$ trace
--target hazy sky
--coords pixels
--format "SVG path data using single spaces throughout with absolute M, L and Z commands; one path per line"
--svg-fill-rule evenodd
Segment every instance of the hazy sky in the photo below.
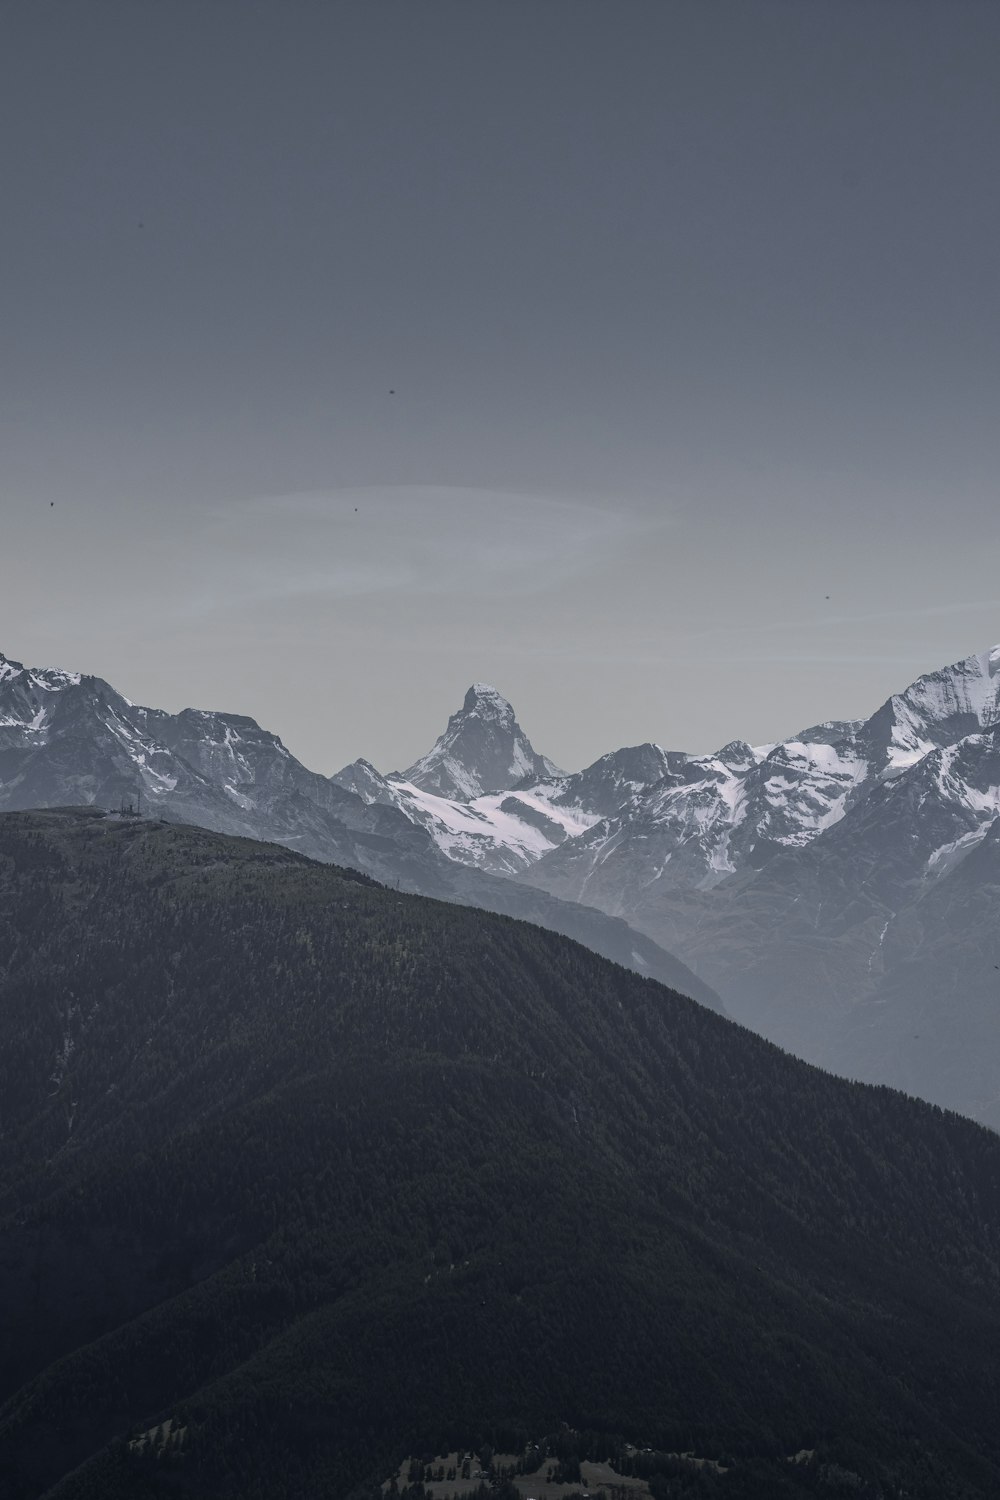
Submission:
M 98 672 L 138 702 L 250 712 L 320 771 L 363 753 L 387 771 L 425 751 L 473 678 L 491 681 L 512 700 L 537 747 L 568 768 L 647 737 L 677 748 L 710 749 L 731 738 L 774 739 L 822 717 L 863 715 L 917 674 L 1000 640 L 1000 129 L 1000 5 L 994 0 L 267 0 L 4 1 L 0 23 L 0 651 L 26 661 Z

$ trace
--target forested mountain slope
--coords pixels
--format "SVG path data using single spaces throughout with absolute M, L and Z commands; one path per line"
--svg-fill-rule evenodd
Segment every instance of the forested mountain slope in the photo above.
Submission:
M 9 1500 L 212 1496 L 214 1500 L 299 1500 L 361 1493 L 409 1452 L 446 1452 L 457 1442 L 551 1430 L 561 1421 L 680 1451 L 728 1453 L 733 1465 L 704 1492 L 734 1497 L 810 1494 L 980 1499 L 999 1493 L 1000 1139 L 971 1123 L 888 1091 L 826 1076 L 702 1007 L 534 926 L 396 892 L 282 849 L 159 822 L 122 821 L 87 810 L 4 814 L 0 824 L 0 1484 Z M 128 1447 L 128 1436 L 169 1418 L 184 1436 L 158 1457 Z M 841 1487 L 787 1456 L 816 1448 Z

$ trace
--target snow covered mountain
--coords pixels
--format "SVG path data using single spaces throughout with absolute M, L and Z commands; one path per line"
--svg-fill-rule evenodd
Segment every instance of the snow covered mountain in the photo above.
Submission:
M 803 847 L 827 832 L 880 785 L 917 768 L 935 751 L 996 725 L 1000 716 L 1000 647 L 924 677 L 885 703 L 869 720 L 852 723 L 834 722 L 817 725 L 783 742 L 757 748 L 735 741 L 710 757 L 672 757 L 673 775 L 639 792 L 634 799 L 591 826 L 573 845 L 548 856 L 530 878 L 579 900 L 584 889 L 597 905 L 621 909 L 639 899 L 655 901 L 667 891 L 710 888 L 747 868 L 758 869 L 782 849 Z M 973 824 L 982 835 L 995 807 L 991 792 L 970 789 L 966 797 Z M 964 798 L 960 774 L 940 781 L 939 796 L 950 801 Z
M 447 857 L 421 825 L 388 798 L 357 794 L 364 783 L 384 781 L 373 768 L 357 762 L 358 789 L 305 769 L 276 737 L 245 716 L 187 709 L 175 715 L 133 704 L 101 678 L 23 666 L 0 655 L 0 811 L 94 803 L 112 809 L 141 799 L 144 814 L 286 845 L 312 857 L 351 866 L 402 889 L 499 912 L 550 927 L 639 972 L 657 978 L 717 1009 L 720 1003 L 709 987 L 650 939 L 596 909 L 564 902 L 543 892 L 467 868 Z
M 450 798 L 474 799 L 485 793 L 509 789 L 521 781 L 559 774 L 557 767 L 535 752 L 516 719 L 511 705 L 490 685 L 475 682 L 467 692 L 462 708 L 449 719 L 446 730 L 429 752 L 395 778 L 426 792 Z
M 679 772 L 686 756 L 671 756 L 652 743 L 611 752 L 580 773 L 562 773 L 529 745 L 508 703 L 492 688 L 475 683 L 434 748 L 406 772 L 382 776 L 368 760 L 360 759 L 338 771 L 333 779 L 368 802 L 394 805 L 431 834 L 439 848 L 453 861 L 508 876 L 523 871 L 568 840 L 575 840 L 607 815 L 616 812 L 641 790 Z M 427 784 L 464 786 L 468 791 L 450 795 L 431 789 Z M 502 777 L 502 790 L 476 792 L 471 789 Z M 514 773 L 526 765 L 534 768 L 515 779 Z
M 708 889 L 746 869 L 760 869 L 781 850 L 801 848 L 821 838 L 884 785 L 902 778 L 922 782 L 933 775 L 935 788 L 922 799 L 962 809 L 965 834 L 982 836 L 998 809 L 995 788 L 975 767 L 986 753 L 984 734 L 1000 722 L 1000 647 L 919 679 L 902 694 L 893 696 L 867 721 L 821 724 L 781 743 L 755 749 L 736 741 L 710 757 L 674 757 L 677 769 L 592 826 L 568 848 L 549 854 L 531 876 L 551 888 L 583 890 L 598 904 L 630 905 L 636 888 L 674 889 Z
M 363 758 L 343 768 L 333 779 L 368 802 L 396 806 L 418 825 L 427 829 L 442 852 L 456 862 L 507 876 L 524 869 L 568 837 L 574 837 L 595 821 L 595 816 L 570 807 L 555 807 L 548 782 L 563 773 L 532 747 L 507 700 L 488 684 L 474 683 L 466 693 L 462 708 L 452 715 L 435 745 L 406 771 L 383 776 Z
M 818 725 L 781 744 L 753 749 L 736 743 L 712 757 L 685 759 L 678 778 L 665 778 L 533 865 L 521 877 L 561 896 L 612 911 L 671 948 L 720 992 L 734 1016 L 812 1061 L 864 1078 L 892 1083 L 1000 1125 L 1000 1023 L 983 1039 L 981 1024 L 966 1020 L 964 997 L 991 991 L 1000 1022 L 1000 909 L 958 948 L 926 913 L 952 906 L 980 846 L 993 848 L 1000 825 L 1000 647 L 922 677 L 864 721 Z M 944 942 L 953 965 L 946 989 L 931 947 Z M 922 963 L 912 964 L 914 932 L 921 933 Z M 883 1039 L 875 1065 L 869 1043 L 875 1032 Z M 947 1049 L 929 1047 L 925 1038 L 947 1036 Z
M 710 756 L 693 756 L 648 744 L 609 753 L 582 772 L 526 776 L 503 791 L 447 796 L 357 762 L 338 777 L 367 801 L 393 805 L 428 831 L 448 859 L 505 875 L 619 917 L 678 955 L 722 994 L 733 1015 L 805 1057 L 860 1077 L 888 1081 L 1000 1124 L 1000 1033 L 964 1019 L 963 996 L 995 992 L 1000 1020 L 1000 952 L 994 952 L 997 922 L 966 933 L 963 948 L 944 943 L 953 967 L 944 1006 L 940 964 L 931 950 L 945 939 L 934 907 L 951 910 L 958 890 L 1000 835 L 1000 646 L 920 678 L 864 720 L 823 722 L 781 742 L 755 747 L 735 740 Z M 453 784 L 477 785 L 457 735 L 450 742 Z M 919 932 L 923 963 L 911 964 L 913 933 Z M 915 1039 L 933 1036 L 940 1042 L 910 1055 Z M 874 1063 L 868 1037 L 882 1037 Z
M 309 854 L 337 860 L 396 880 L 399 862 L 411 863 L 423 854 L 423 844 L 410 822 L 393 809 L 369 808 L 331 781 L 303 768 L 278 739 L 244 716 L 186 710 L 176 715 L 135 705 L 98 677 L 25 667 L 0 655 L 0 810 L 39 806 L 97 804 L 111 808 L 141 799 L 146 812 L 251 837 L 273 838 Z
M 383 776 L 367 760 L 356 761 L 332 778 L 370 804 L 393 805 L 431 833 L 439 848 L 453 861 L 522 877 L 573 900 L 584 900 L 616 913 L 648 906 L 652 923 L 670 893 L 710 890 L 746 870 L 760 870 L 781 851 L 802 848 L 827 833 L 880 786 L 914 774 L 938 774 L 932 800 L 959 810 L 961 840 L 981 838 L 996 807 L 995 791 L 975 769 L 982 747 L 976 737 L 1000 721 L 1000 647 L 922 678 L 886 702 L 869 720 L 825 722 L 782 742 L 757 747 L 735 740 L 711 756 L 692 756 L 650 743 L 609 753 L 577 774 L 559 773 L 528 744 L 509 705 L 494 690 L 477 683 L 433 749 L 406 772 Z M 544 774 L 514 779 L 514 772 L 529 762 L 545 766 Z M 491 778 L 487 765 L 506 790 L 481 790 Z M 456 795 L 433 789 L 447 784 L 464 788 Z M 935 861 L 950 857 L 942 842 Z

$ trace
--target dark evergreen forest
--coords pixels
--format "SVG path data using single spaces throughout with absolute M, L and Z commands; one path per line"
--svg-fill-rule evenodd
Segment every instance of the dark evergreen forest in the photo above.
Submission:
M 0 1493 L 12 1500 L 313 1500 L 369 1496 L 406 1456 L 483 1443 L 506 1453 L 564 1425 L 583 1436 L 566 1462 L 640 1447 L 726 1458 L 726 1474 L 663 1465 L 648 1477 L 654 1496 L 839 1496 L 982 1500 L 1000 1493 L 1000 1139 L 974 1124 L 893 1092 L 827 1077 L 696 1003 L 534 926 L 397 892 L 277 848 L 177 826 L 72 810 L 0 816 Z M 139 1434 L 169 1419 L 184 1440 L 130 1447 Z

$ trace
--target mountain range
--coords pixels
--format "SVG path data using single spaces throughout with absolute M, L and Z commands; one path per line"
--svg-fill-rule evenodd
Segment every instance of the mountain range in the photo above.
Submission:
M 710 756 L 690 755 L 651 743 L 612 752 L 578 773 L 517 777 L 517 768 L 536 753 L 523 737 L 506 782 L 489 794 L 443 797 L 421 776 L 423 762 L 400 775 L 381 777 L 358 762 L 337 776 L 372 804 L 394 805 L 430 831 L 447 856 L 623 918 L 682 959 L 722 996 L 729 1014 L 802 1056 L 851 1077 L 887 1082 L 1000 1127 L 1000 646 L 920 678 L 865 720 L 823 722 L 782 741 L 755 747 L 737 739 Z M 465 700 L 465 715 L 478 712 L 474 694 Z
M 246 718 L 188 710 L 173 716 L 131 705 L 99 679 L 26 669 L 0 659 L 0 808 L 95 802 L 110 807 L 142 785 L 147 806 L 171 818 L 276 841 L 412 890 L 499 910 L 553 927 L 709 1003 L 720 994 L 730 1015 L 800 1055 L 851 1077 L 887 1083 L 1000 1126 L 1000 659 L 1000 646 L 920 678 L 864 720 L 824 722 L 761 747 L 736 739 L 709 756 L 648 744 L 611 751 L 580 772 L 564 773 L 534 749 L 505 699 L 488 684 L 474 684 L 433 749 L 404 771 L 384 775 L 362 758 L 328 779 L 304 769 L 277 739 Z
M 690 1000 L 534 925 L 403 893 L 274 845 L 92 808 L 0 814 L 0 1486 L 6 1500 L 377 1500 L 405 1456 L 489 1448 L 516 1456 L 546 1434 L 595 1462 L 641 1446 L 652 1500 L 990 1500 L 1000 1492 L 1000 1432 L 995 1421 L 1000 1310 L 1000 1139 L 976 1124 L 889 1090 L 837 1080 Z M 532 1488 L 478 1491 L 521 1500 Z M 404 1500 L 446 1493 L 410 1487 Z
M 28 667 L 0 656 L 0 810 L 95 804 L 109 809 L 140 802 L 147 813 L 228 833 L 278 842 L 309 856 L 355 868 L 396 887 L 529 920 L 570 936 L 609 958 L 676 987 L 715 1009 L 722 1006 L 713 990 L 653 940 L 589 906 L 565 901 L 450 860 L 428 831 L 393 803 L 359 795 L 351 786 L 307 770 L 274 735 L 246 716 L 189 709 L 175 715 L 133 704 L 100 677 Z

